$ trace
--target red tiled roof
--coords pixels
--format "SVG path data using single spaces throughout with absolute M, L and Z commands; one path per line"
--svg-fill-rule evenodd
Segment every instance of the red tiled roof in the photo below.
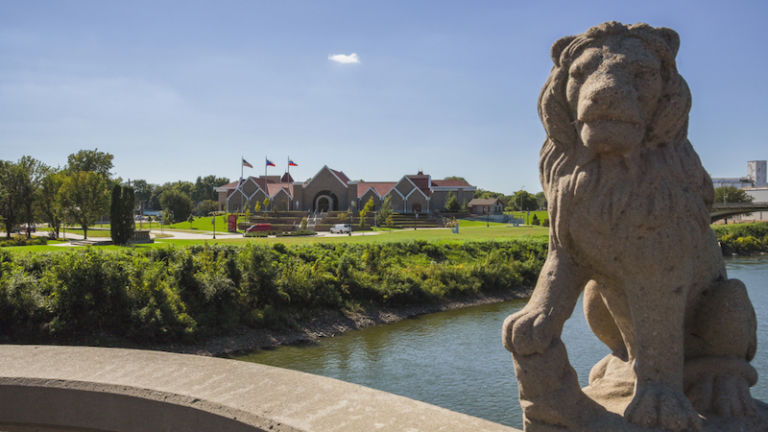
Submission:
M 407 177 L 427 196 L 431 196 L 431 191 L 429 188 L 429 176 L 425 175 L 408 175 Z
M 267 192 L 270 197 L 272 197 L 280 191 L 280 189 L 285 189 L 292 198 L 293 194 L 293 187 L 292 183 L 267 183 Z
M 236 188 L 238 184 L 239 180 L 223 185 L 219 186 L 219 188 L 232 189 Z
M 340 180 L 346 184 L 348 184 L 350 180 L 342 171 L 339 171 L 332 169 L 329 168 L 332 172 L 338 176 Z
M 357 188 L 358 194 L 358 198 L 360 198 L 372 187 L 379 195 L 383 197 L 387 193 L 398 183 L 394 182 L 359 182 Z
M 432 185 L 438 187 L 459 187 L 461 186 L 466 187 L 472 186 L 467 182 L 463 180 L 449 179 L 442 179 L 438 180 L 432 179 Z

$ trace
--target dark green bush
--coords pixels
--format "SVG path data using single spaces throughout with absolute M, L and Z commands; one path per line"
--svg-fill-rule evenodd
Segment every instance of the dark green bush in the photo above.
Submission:
M 546 242 L 427 243 L 422 241 L 378 244 L 322 244 L 298 246 L 250 244 L 243 246 L 208 245 L 185 248 L 129 249 L 116 252 L 103 252 L 95 250 L 32 254 L 15 256 L 0 250 L 0 342 L 40 340 L 97 343 L 105 340 L 123 339 L 141 343 L 183 341 L 229 333 L 242 326 L 280 328 L 289 328 L 319 309 L 343 309 L 348 306 L 394 306 L 418 304 L 494 291 L 512 290 L 533 285 L 546 254 Z

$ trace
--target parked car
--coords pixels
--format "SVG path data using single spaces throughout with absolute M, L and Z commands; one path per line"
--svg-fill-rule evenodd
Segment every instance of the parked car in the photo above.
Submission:
M 32 233 L 36 232 L 36 224 L 32 223 L 31 225 L 24 224 L 20 225 L 17 229 L 17 232 L 21 233 L 25 233 L 29 232 Z
M 333 233 L 351 233 L 351 226 L 348 224 L 335 224 L 330 228 L 330 232 Z
M 251 232 L 267 231 L 271 231 L 272 229 L 271 224 L 267 223 L 258 223 L 260 224 L 256 224 L 252 225 L 246 229 L 244 234 L 253 233 Z

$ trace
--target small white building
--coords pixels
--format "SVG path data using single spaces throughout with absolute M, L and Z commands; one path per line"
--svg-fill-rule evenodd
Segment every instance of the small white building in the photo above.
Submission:
M 491 215 L 502 214 L 504 209 L 503 203 L 497 198 L 489 198 L 485 199 L 481 198 L 473 198 L 468 204 L 471 213 L 475 215 Z

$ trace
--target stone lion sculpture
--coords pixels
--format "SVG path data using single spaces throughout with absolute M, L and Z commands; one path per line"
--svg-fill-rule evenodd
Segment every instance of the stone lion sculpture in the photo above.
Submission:
M 551 223 L 549 253 L 529 304 L 503 322 L 503 343 L 513 354 L 527 431 L 584 430 L 768 430 L 749 391 L 758 376 L 749 363 L 756 350 L 756 317 L 743 283 L 727 277 L 721 254 L 710 227 L 709 211 L 713 200 L 712 182 L 687 138 L 688 113 L 692 102 L 689 90 L 676 68 L 675 59 L 680 37 L 670 29 L 610 22 L 591 28 L 581 35 L 558 40 L 551 49 L 554 66 L 539 98 L 539 114 L 547 134 L 540 158 L 540 177 L 548 200 Z M 583 290 L 585 315 L 592 330 L 612 351 L 591 370 L 588 387 L 581 390 L 560 337 L 565 320 L 569 318 Z

